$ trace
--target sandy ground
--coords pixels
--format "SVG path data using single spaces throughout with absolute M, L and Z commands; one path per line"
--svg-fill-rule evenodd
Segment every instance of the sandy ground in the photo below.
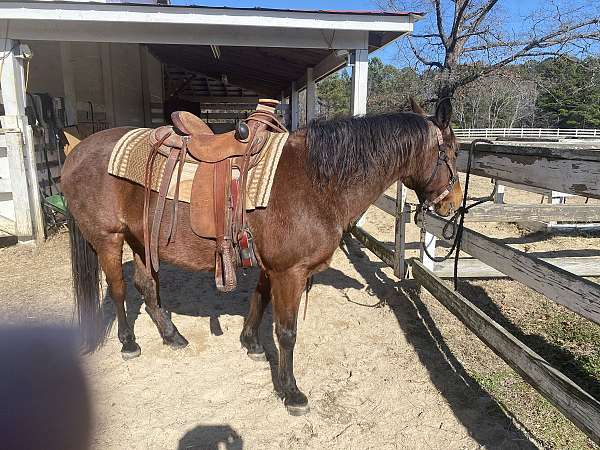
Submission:
M 483 351 L 488 356 L 492 353 L 474 340 L 460 323 L 449 318 L 440 305 L 408 284 L 401 287 L 383 264 L 352 241 L 345 251 L 336 252 L 330 269 L 316 277 L 305 321 L 300 320 L 294 367 L 299 386 L 309 397 L 311 412 L 303 417 L 290 417 L 272 388 L 277 352 L 273 339 L 270 309 L 261 330 L 269 362 L 255 362 L 246 357 L 238 341 L 249 295 L 257 278 L 253 271 L 241 278 L 237 293 L 224 297 L 215 291 L 211 274 L 190 273 L 164 266 L 161 272 L 161 290 L 164 305 L 173 312 L 174 321 L 191 346 L 178 352 L 165 347 L 130 282 L 128 315 L 135 320 L 135 330 L 143 355 L 131 361 L 121 360 L 115 324 L 104 347 L 95 354 L 82 358 L 93 396 L 95 427 L 93 442 L 94 449 L 203 449 L 207 448 L 252 449 L 293 448 L 378 449 L 407 448 L 416 449 L 535 448 L 533 441 L 465 371 L 446 343 L 447 338 L 475 346 L 471 356 Z M 1 323 L 42 322 L 73 324 L 67 235 L 62 232 L 37 250 L 23 245 L 0 249 L 0 319 Z M 600 248 L 600 239 L 582 240 L 558 236 L 531 245 L 540 250 L 557 246 L 565 248 Z M 379 211 L 371 211 L 366 225 L 384 240 L 393 237 L 393 220 Z M 496 237 L 523 235 L 520 229 L 513 225 L 494 226 Z M 497 280 L 507 286 L 507 295 L 518 295 L 519 284 Z M 113 321 L 112 307 L 105 298 L 106 320 Z M 126 257 L 125 272 L 130 276 L 132 268 Z M 479 188 L 487 193 L 490 185 L 481 183 Z M 436 323 L 443 319 L 443 337 Z M 409 237 L 414 239 L 418 234 L 413 228 Z

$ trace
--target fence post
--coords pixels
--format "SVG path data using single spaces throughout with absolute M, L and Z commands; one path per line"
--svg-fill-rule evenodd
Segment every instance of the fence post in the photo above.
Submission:
M 421 261 L 425 267 L 434 272 L 435 261 L 427 256 L 423 247 L 427 248 L 427 252 L 432 256 L 435 257 L 435 250 L 437 238 L 432 234 L 421 228 L 421 242 L 420 257 Z
M 496 180 L 494 182 L 495 185 L 494 190 L 494 203 L 499 204 L 503 204 L 504 202 L 504 198 L 503 200 L 505 190 L 505 186 L 501 184 Z
M 395 218 L 395 242 L 394 265 L 394 275 L 402 281 L 405 277 L 405 242 L 406 214 L 410 215 L 410 207 L 405 204 L 406 198 L 406 188 L 399 180 L 397 183 L 396 207 Z M 408 212 L 406 211 L 408 207 Z

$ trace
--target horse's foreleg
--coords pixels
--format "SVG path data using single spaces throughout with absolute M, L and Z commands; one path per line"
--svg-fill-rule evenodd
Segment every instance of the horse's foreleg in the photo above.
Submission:
M 306 284 L 307 276 L 303 270 L 290 270 L 285 272 L 272 272 L 268 274 L 270 280 L 276 333 L 279 346 L 279 357 L 278 376 L 286 408 L 291 415 L 302 415 L 309 411 L 307 398 L 297 387 L 293 371 L 293 353 L 296 340 L 298 312 L 301 296 Z
M 175 349 L 186 347 L 189 343 L 179 332 L 173 323 L 168 312 L 159 306 L 159 290 L 158 277 L 150 275 L 147 271 L 140 255 L 136 254 L 134 256 L 135 271 L 134 276 L 134 284 L 144 299 L 147 312 L 156 326 L 165 344 Z
M 271 298 L 270 284 L 268 279 L 263 271 L 261 271 L 258 283 L 255 291 L 252 295 L 250 301 L 250 306 L 248 314 L 245 320 L 243 329 L 240 338 L 241 344 L 247 349 L 247 353 L 250 358 L 254 360 L 265 360 L 265 354 L 263 346 L 259 343 L 259 328 L 263 317 L 264 311 L 270 302 Z
M 110 296 L 115 306 L 118 324 L 118 337 L 122 345 L 122 355 L 124 359 L 130 359 L 139 356 L 141 352 L 139 345 L 135 341 L 135 335 L 127 320 L 125 309 L 126 287 L 123 276 L 122 259 L 122 254 L 124 239 L 122 234 L 115 233 L 110 235 L 95 245 L 99 259 L 100 264 L 105 274 L 106 279 Z

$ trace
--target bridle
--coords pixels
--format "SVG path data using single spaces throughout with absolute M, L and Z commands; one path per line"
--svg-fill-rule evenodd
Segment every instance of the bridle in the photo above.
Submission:
M 422 208 L 426 210 L 439 203 L 451 193 L 454 186 L 459 180 L 458 176 L 454 172 L 449 162 L 448 154 L 447 153 L 448 145 L 444 142 L 441 130 L 434 124 L 438 143 L 438 157 L 432 173 L 424 186 L 425 189 L 435 178 L 440 166 L 445 164 L 449 172 L 449 181 L 445 189 L 436 197 L 432 200 L 425 199 L 422 204 Z

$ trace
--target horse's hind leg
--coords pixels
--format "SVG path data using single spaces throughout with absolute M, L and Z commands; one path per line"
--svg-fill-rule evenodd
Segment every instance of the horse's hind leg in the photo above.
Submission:
M 122 255 L 124 239 L 123 235 L 119 233 L 113 233 L 95 245 L 98 255 L 101 267 L 105 274 L 106 279 L 110 296 L 115 306 L 118 324 L 118 337 L 122 345 L 122 358 L 129 359 L 139 356 L 141 352 L 139 345 L 135 342 L 135 336 L 133 331 L 127 320 L 125 309 L 126 287 L 124 280 L 122 264 Z
M 147 271 L 140 255 L 136 254 L 134 256 L 135 271 L 134 276 L 134 284 L 143 297 L 146 305 L 146 310 L 149 315 L 155 324 L 165 344 L 175 349 L 186 347 L 189 343 L 179 332 L 173 323 L 169 315 L 164 309 L 159 306 L 159 290 L 158 277 L 150 275 Z
M 257 361 L 266 360 L 263 346 L 259 343 L 259 334 L 258 330 L 262 320 L 264 311 L 271 300 L 271 287 L 268 279 L 265 273 L 261 271 L 258 283 L 255 291 L 252 295 L 250 301 L 250 306 L 248 314 L 244 322 L 244 326 L 240 338 L 241 344 L 247 349 L 247 353 L 250 358 Z

